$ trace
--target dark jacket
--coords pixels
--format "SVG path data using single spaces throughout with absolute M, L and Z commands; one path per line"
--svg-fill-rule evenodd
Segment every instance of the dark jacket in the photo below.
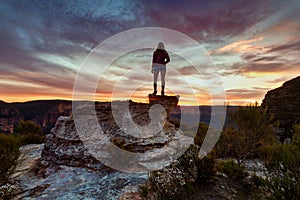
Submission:
M 156 49 L 158 50 L 154 51 L 153 56 L 152 63 L 166 64 L 171 61 L 170 60 L 170 59 L 168 54 L 166 50 Z

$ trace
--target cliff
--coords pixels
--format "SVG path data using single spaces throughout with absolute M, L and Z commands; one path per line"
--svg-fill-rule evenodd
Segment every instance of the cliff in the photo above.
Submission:
M 288 137 L 291 137 L 293 125 L 299 123 L 300 123 L 300 76 L 295 78 L 284 83 L 281 87 L 268 91 L 263 100 L 262 106 L 268 108 L 268 112 L 274 115 L 274 120 L 278 120 L 280 123 L 280 128 L 282 129 L 282 133 L 280 133 L 281 139 L 284 139 Z
M 71 115 L 72 111 L 72 103 L 71 101 L 61 100 L 39 100 L 37 101 L 32 101 L 21 103 L 15 103 L 11 104 L 14 105 L 20 112 L 25 120 L 29 120 L 33 121 L 37 124 L 40 125 L 45 133 L 49 133 L 50 131 L 54 126 L 59 116 L 67 116 Z
M 52 128 L 54 127 L 55 123 L 59 116 L 67 116 L 71 115 L 72 109 L 72 102 L 63 100 L 39 100 L 37 101 L 32 101 L 21 103 L 6 103 L 0 100 L 0 132 L 8 133 L 12 133 L 14 129 L 19 123 L 22 120 L 30 120 L 41 126 L 42 130 L 46 133 L 49 133 Z
M 23 120 L 23 117 L 18 108 L 16 108 L 13 104 L 9 104 L 2 101 L 0 101 L 0 132 L 8 133 L 12 133 L 14 128 L 14 127 L 18 125 L 19 121 Z

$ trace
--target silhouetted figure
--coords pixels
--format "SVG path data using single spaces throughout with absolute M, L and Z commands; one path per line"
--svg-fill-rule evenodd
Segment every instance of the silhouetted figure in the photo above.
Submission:
M 156 95 L 157 93 L 157 80 L 159 72 L 161 73 L 161 87 L 162 87 L 161 91 L 161 95 L 164 96 L 165 80 L 166 68 L 166 64 L 171 61 L 170 60 L 169 56 L 166 50 L 165 49 L 163 42 L 159 42 L 158 45 L 157 49 L 155 50 L 153 54 L 152 65 L 152 69 L 151 71 L 154 75 L 154 82 L 153 87 L 154 85 L 154 91 L 152 94 L 152 95 Z

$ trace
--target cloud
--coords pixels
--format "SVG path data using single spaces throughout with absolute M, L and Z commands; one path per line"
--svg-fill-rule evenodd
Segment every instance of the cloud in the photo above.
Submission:
M 196 75 L 200 73 L 198 71 L 195 67 L 191 66 L 186 66 L 181 68 L 180 68 L 176 71 L 179 73 L 184 76 L 192 75 Z
M 277 78 L 272 80 L 268 80 L 267 82 L 272 84 L 276 84 L 285 82 L 285 81 L 289 80 L 289 77 L 279 77 L 281 78 Z
M 255 62 L 260 61 L 266 61 L 267 62 L 272 61 L 270 62 L 278 61 L 279 60 L 279 56 L 264 56 L 257 58 L 252 61 L 257 61 Z
M 241 57 L 246 60 L 250 60 L 258 56 L 252 53 L 246 53 L 241 56 Z
M 292 42 L 280 45 L 275 45 L 271 47 L 270 48 L 269 53 L 272 52 L 279 52 L 286 51 L 290 52 L 291 51 L 295 51 L 299 52 L 300 50 L 300 41 L 292 41 Z
M 248 101 L 252 101 L 254 99 L 262 99 L 265 93 L 265 89 L 258 88 L 254 89 L 248 89 L 245 88 L 241 89 L 232 89 L 226 90 L 227 101 L 228 100 L 243 100 L 247 102 Z
M 86 1 L 64 1 L 54 0 L 52 1 L 5 1 L 0 4 L 0 21 L 1 25 L 0 38 L 0 83 L 1 95 L 13 97 L 13 93 L 17 96 L 29 94 L 33 94 L 37 97 L 48 96 L 70 96 L 75 77 L 82 61 L 95 46 L 105 39 L 117 33 L 133 28 L 151 26 L 170 28 L 185 33 L 200 42 L 202 46 L 210 50 L 210 56 L 217 61 L 218 66 L 222 66 L 222 76 L 243 75 L 247 80 L 256 76 L 287 72 L 295 72 L 299 64 L 298 60 L 299 44 L 299 23 L 291 21 L 296 18 L 298 7 L 293 3 L 293 9 L 280 9 L 287 4 L 273 1 L 245 1 L 241 0 L 235 1 L 228 0 L 222 1 L 182 1 L 178 0 L 154 1 L 100 1 L 96 0 Z M 126 84 L 122 85 L 123 89 L 133 88 L 135 84 L 150 84 L 152 76 L 149 72 L 152 50 L 147 50 L 139 52 L 132 52 L 130 56 L 123 59 L 119 57 L 119 62 L 113 63 L 114 67 L 110 68 L 103 77 L 104 83 L 99 86 L 97 96 L 103 97 L 109 94 L 110 90 L 115 83 L 129 71 L 133 69 L 132 63 L 138 65 L 146 60 L 149 61 L 149 66 L 143 65 L 147 74 L 129 74 Z M 172 58 L 169 67 L 174 69 L 191 83 L 192 87 L 202 89 L 202 79 L 211 84 L 215 83 L 212 75 L 209 71 L 210 67 L 205 65 L 201 69 L 201 78 L 195 76 L 197 72 L 194 68 L 174 55 L 170 54 Z M 176 86 L 180 93 L 185 94 L 181 84 L 184 80 L 178 80 L 168 67 L 167 79 L 167 85 Z M 90 70 L 84 77 L 86 85 L 84 89 L 88 89 L 95 75 Z M 145 85 L 144 93 L 151 88 Z M 195 54 L 195 58 L 207 62 Z M 285 22 L 280 23 L 281 18 L 285 18 Z M 234 90 L 229 93 L 235 96 Z M 275 75 L 269 81 L 275 80 Z M 252 90 L 259 89 L 248 87 Z
M 269 1 L 257 1 L 253 2 L 241 1 L 224 1 L 220 2 L 212 1 L 208 2 L 198 1 L 189 1 L 188 3 L 180 1 L 164 1 L 155 3 L 151 2 L 144 3 L 147 8 L 145 12 L 148 19 L 153 24 L 177 30 L 190 35 L 200 40 L 205 40 L 218 41 L 219 39 L 224 40 L 222 37 L 227 36 L 231 37 L 242 33 L 251 26 L 261 21 L 273 13 L 275 8 Z M 161 13 L 169 13 L 166 15 Z

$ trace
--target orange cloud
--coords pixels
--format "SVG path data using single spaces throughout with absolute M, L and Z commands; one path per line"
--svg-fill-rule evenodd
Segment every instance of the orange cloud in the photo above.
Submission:
M 254 50 L 260 49 L 260 47 L 256 44 L 252 44 L 259 41 L 262 41 L 264 37 L 260 37 L 247 40 L 242 40 L 234 42 L 233 43 L 220 48 L 213 51 L 211 54 L 216 54 L 225 52 L 229 52 L 229 51 L 233 52 L 237 52 L 241 53 L 250 52 Z

